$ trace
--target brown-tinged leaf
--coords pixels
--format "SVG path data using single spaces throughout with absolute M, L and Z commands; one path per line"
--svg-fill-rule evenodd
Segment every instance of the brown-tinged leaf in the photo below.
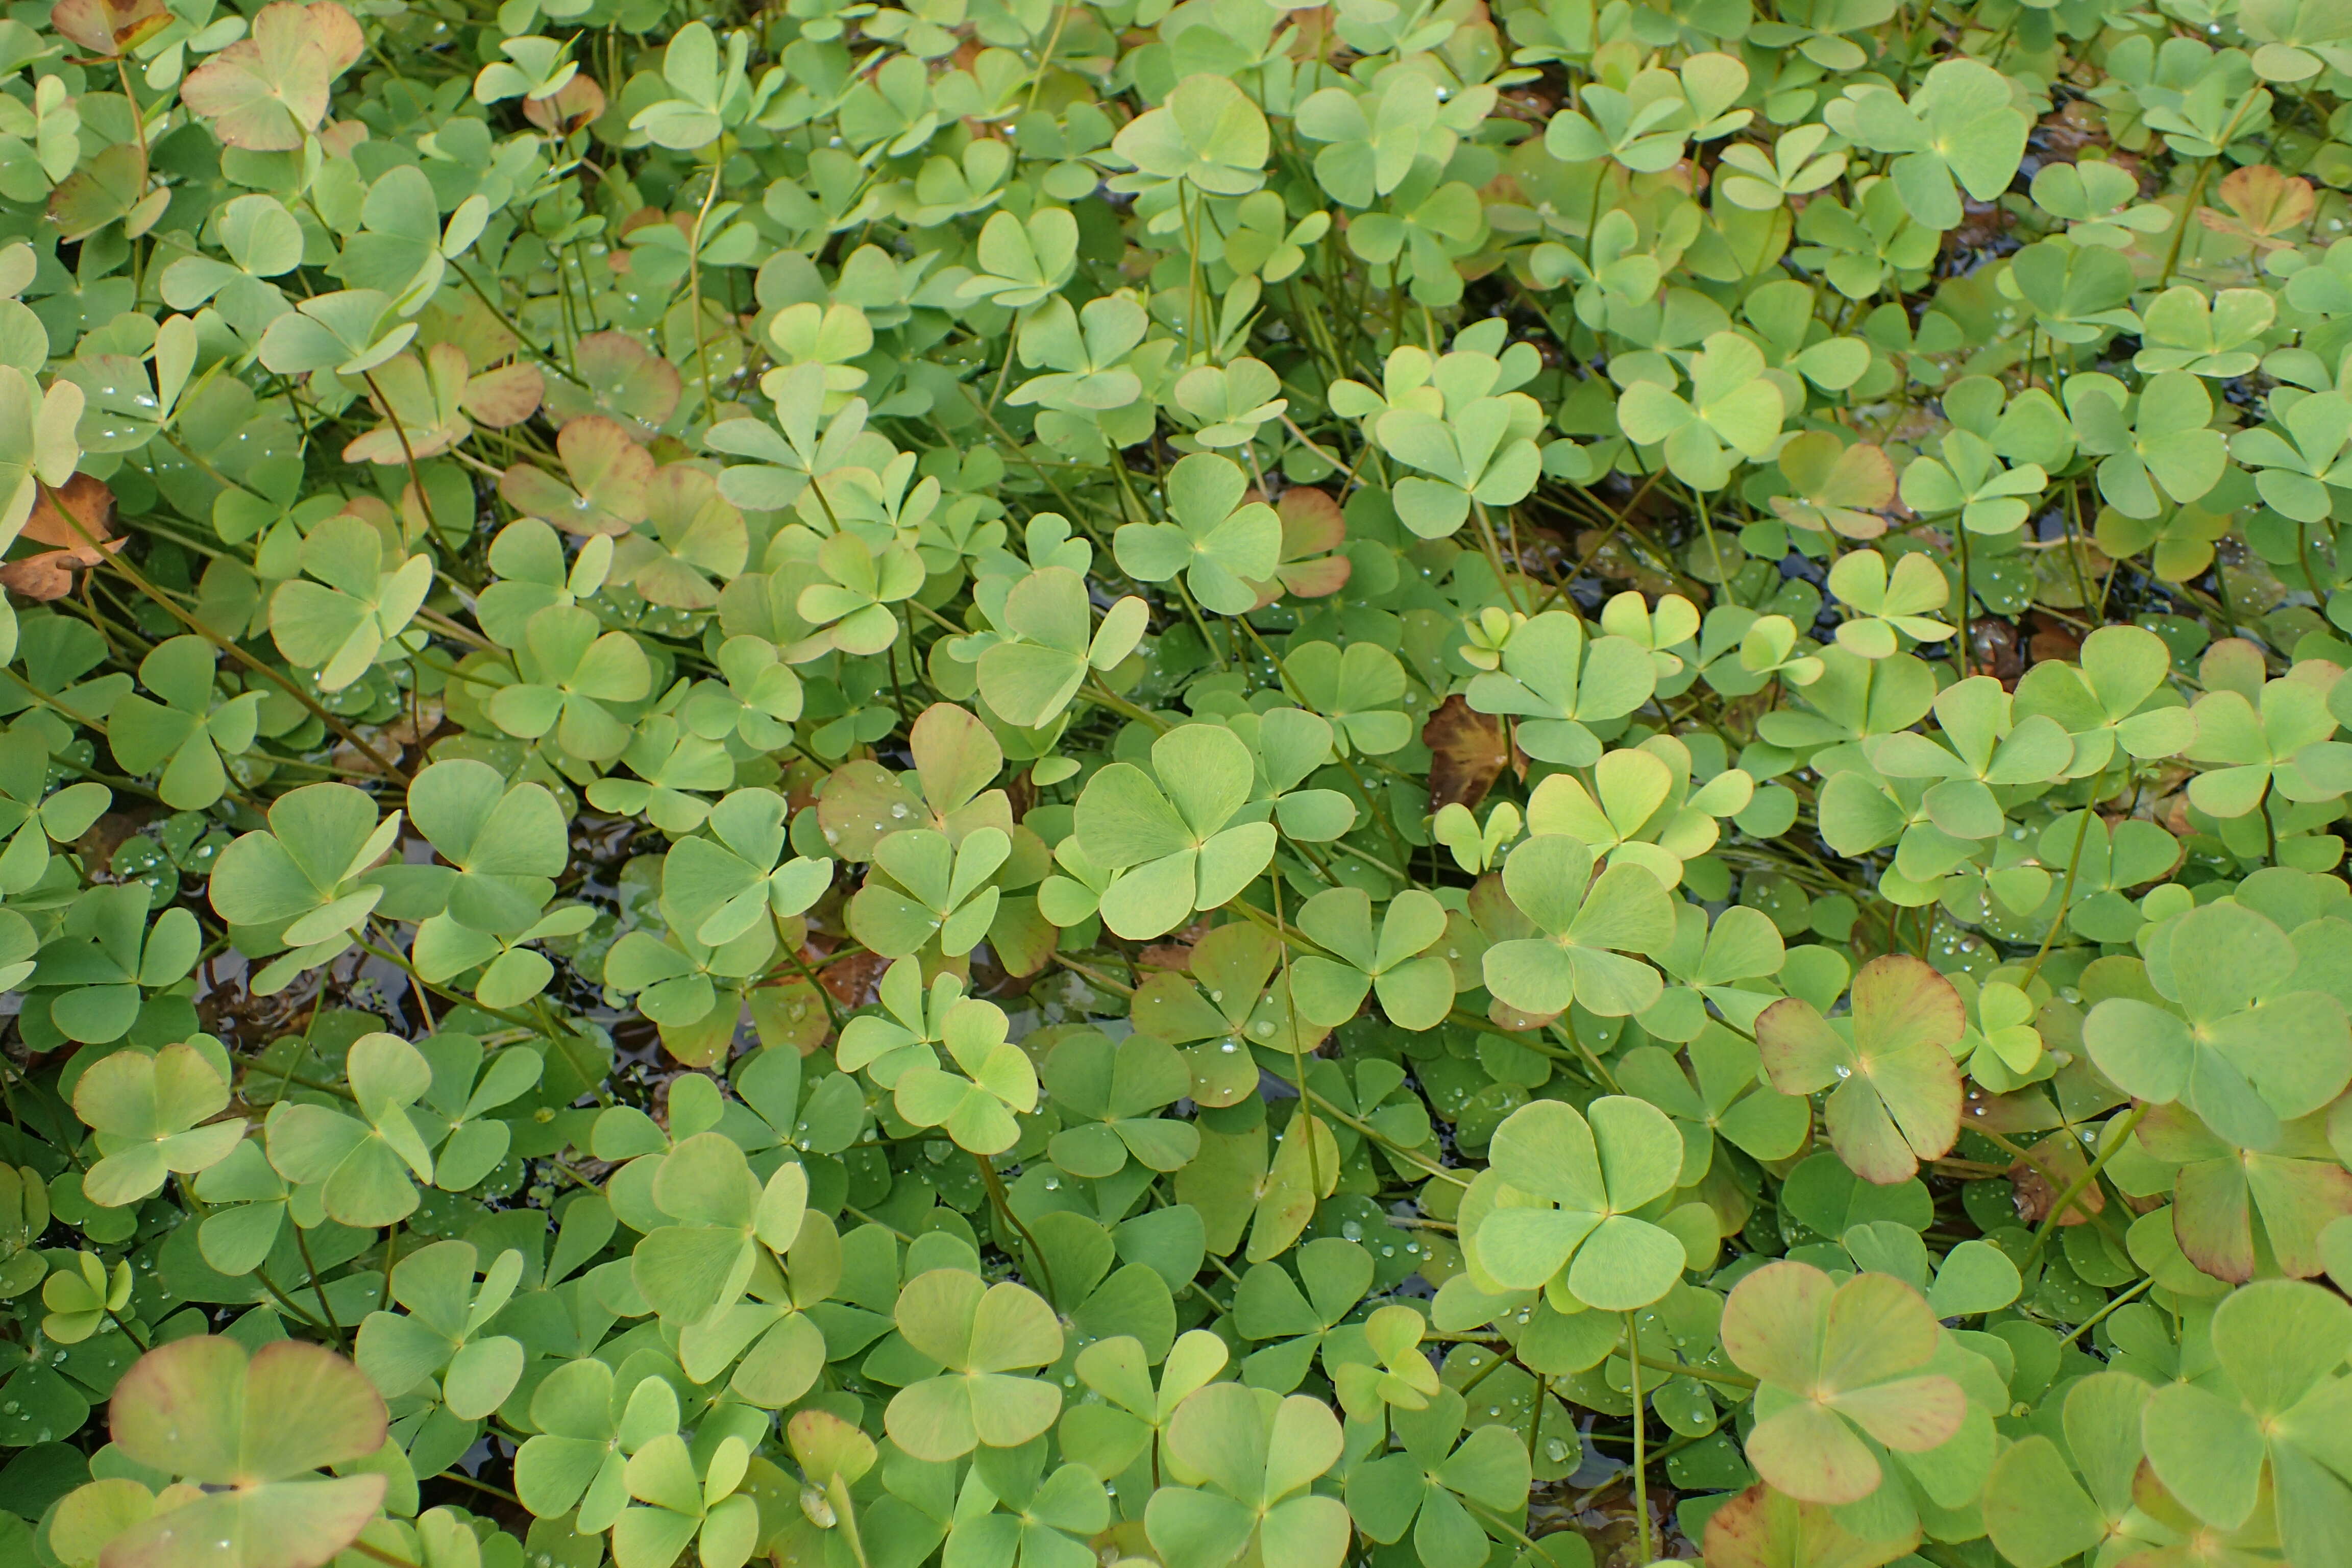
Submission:
M 538 367 L 527 364 L 512 364 L 469 378 L 461 403 L 462 408 L 476 423 L 494 428 L 507 428 L 529 419 L 539 408 L 544 390 L 544 378 Z
M 616 420 L 637 439 L 650 439 L 675 411 L 683 387 L 676 367 L 625 333 L 609 331 L 591 333 L 580 339 L 571 363 L 579 381 L 556 378 L 547 386 L 546 402 L 551 417 L 565 423 L 589 415 L 603 415 Z
M 1791 1500 L 1759 1482 L 1718 1508 L 1708 1521 L 1704 1538 L 1706 1562 L 1712 1568 L 1877 1568 L 1907 1553 L 1918 1540 L 1916 1525 L 1907 1535 L 1869 1540 L 1853 1534 L 1839 1523 L 1832 1509 Z
M 114 540 L 115 497 L 103 480 L 86 473 L 75 473 L 62 486 L 44 491 L 19 536 L 54 546 L 104 544 L 112 540 L 110 548 L 120 549 L 123 541 Z
M 127 53 L 173 20 L 163 0 L 58 0 L 50 15 L 51 25 L 68 38 L 98 57 L 113 58 Z
M 698 467 L 679 463 L 658 468 L 647 489 L 648 519 L 634 532 L 621 539 L 614 561 L 614 578 L 627 582 L 650 603 L 686 609 L 706 609 L 717 605 L 719 584 L 733 580 L 745 565 L 749 544 L 741 513 L 719 494 L 715 477 Z
M 2063 1189 L 2073 1186 L 2087 1168 L 2080 1142 L 2063 1130 L 2049 1136 L 2028 1151 L 2031 1158 L 2016 1161 L 2008 1172 L 2015 1191 L 2015 1205 L 2021 1221 L 2037 1226 L 2048 1218 Z M 2057 1217 L 2061 1226 L 2091 1223 L 2092 1215 L 2104 1212 L 2106 1198 L 2098 1182 L 2085 1186 Z
M 483 300 L 468 291 L 446 306 L 437 300 L 425 308 L 418 317 L 421 339 L 428 342 L 445 342 L 463 345 L 469 365 L 488 365 L 515 357 L 521 348 L 519 338 Z
M 1488 1017 L 1498 1028 L 1511 1033 L 1527 1032 L 1541 1028 L 1558 1017 L 1559 1014 L 1531 1014 L 1510 1006 L 1498 999 L 1494 999 L 1489 1002 Z
M 754 987 L 747 994 L 754 1026 L 763 1046 L 789 1045 L 804 1057 L 818 1048 L 831 1034 L 830 1016 L 824 1001 L 811 983 L 796 976 L 780 983 Z
M 846 1007 L 871 1005 L 878 1000 L 878 984 L 890 961 L 869 952 L 860 952 L 826 964 L 817 974 L 824 988 Z
M 365 122 L 352 120 L 340 120 L 331 121 L 318 132 L 318 139 L 327 155 L 349 159 L 353 156 L 353 148 L 368 139 L 369 129 Z
M 2035 612 L 2029 616 L 2028 624 L 2032 630 L 2027 650 L 2032 662 L 2050 660 L 2072 661 L 2078 658 L 2082 639 L 2080 635 L 2063 624 Z
M 2308 223 L 2315 212 L 2317 199 L 2310 181 L 2286 176 L 2272 165 L 2259 164 L 2235 170 L 2221 179 L 2220 192 L 2223 203 L 2232 210 L 2226 216 L 2209 207 L 2200 207 L 2197 217 L 2210 230 L 2242 237 L 2263 251 L 2284 248 L 2293 242 L 2277 237 Z
M 1962 1122 L 1963 1089 L 1949 1050 L 1966 1030 L 1965 1004 L 1950 982 L 1924 962 L 1907 955 L 1883 955 L 1864 965 L 1852 982 L 1852 1016 L 1844 1032 L 1832 1028 L 1811 1002 L 1786 996 L 1757 1016 L 1756 1040 L 1773 1087 L 1787 1095 L 1831 1091 L 1823 1110 L 1826 1126 L 1837 1153 L 1855 1174 L 1880 1185 L 1910 1180 L 1919 1162 L 1949 1152 Z
M 1499 717 L 1473 711 L 1461 693 L 1447 697 L 1432 713 L 1423 730 L 1423 739 L 1433 753 L 1429 774 L 1431 814 L 1452 803 L 1476 808 L 1509 759 Z
M 73 573 L 97 565 L 106 553 L 119 552 L 128 542 L 113 535 L 114 498 L 108 485 L 92 476 L 77 472 L 59 489 L 43 490 L 19 537 L 23 540 L 56 547 L 0 566 L 0 584 L 26 598 L 45 602 L 66 596 L 74 587 Z
M 465 351 L 449 342 L 431 346 L 421 363 L 414 353 L 402 353 L 376 367 L 368 377 L 370 398 L 384 423 L 348 442 L 342 453 L 345 461 L 395 465 L 412 463 L 445 452 L 470 436 L 472 428 L 461 407 L 467 385 L 467 367 Z
M 1536 927 L 1511 900 L 1498 872 L 1489 871 L 1474 882 L 1466 900 L 1468 914 L 1487 942 L 1520 940 L 1536 935 Z
M 47 212 L 65 240 L 75 243 L 122 219 L 129 237 L 138 237 L 159 217 L 171 198 L 168 191 L 148 192 L 149 164 L 143 150 L 134 143 L 118 143 L 98 153 L 86 166 L 74 172 L 51 191 Z
M 223 49 L 189 75 L 182 87 L 182 99 L 190 110 L 208 121 L 222 142 L 249 151 L 298 150 L 325 117 L 332 81 L 358 59 L 365 44 L 358 23 L 342 5 L 325 0 L 305 5 L 280 0 L 266 6 L 254 17 L 250 36 Z
M 1281 556 L 1275 581 L 1257 585 L 1261 608 L 1276 601 L 1285 592 L 1300 598 L 1325 596 L 1339 591 L 1349 579 L 1353 564 L 1346 556 L 1334 553 L 1345 541 L 1345 521 L 1339 507 L 1325 491 L 1310 487 L 1294 487 L 1285 492 L 1275 507 L 1282 524 Z M 1244 497 L 1245 501 L 1264 499 L 1255 489 Z
M 1060 931 L 1040 913 L 1035 896 L 1024 894 L 1003 897 L 988 932 L 986 952 L 992 953 L 998 965 L 1007 976 L 1024 978 L 1043 971 L 1059 942 Z
M 356 518 L 377 530 L 382 537 L 385 552 L 406 548 L 410 542 L 404 536 L 401 515 L 380 496 L 362 493 L 348 498 L 339 514 Z
M 558 434 L 557 445 L 570 484 L 530 465 L 517 465 L 506 470 L 499 486 L 499 495 L 524 515 L 541 518 L 574 535 L 625 534 L 649 515 L 649 488 L 656 465 L 653 455 L 631 438 L 628 431 L 612 418 L 593 415 L 571 420 Z
M 544 99 L 527 99 L 522 106 L 525 118 L 538 129 L 560 135 L 569 135 L 581 130 L 602 115 L 606 106 L 606 97 L 599 85 L 585 74 L 575 74 L 561 89 Z
M 2045 1131 L 2061 1125 L 2061 1121 L 2047 1094 L 2039 1089 L 2030 1089 L 2006 1095 L 1991 1094 L 1971 1081 L 1964 1102 L 1963 1125 L 1974 1131 L 1993 1132 L 2007 1136 L 2021 1132 Z
M 1203 918 L 1140 950 L 1136 956 L 1137 969 L 1168 972 L 1181 972 L 1189 969 L 1194 947 L 1211 928 L 1210 919 Z
M 1815 430 L 1795 437 L 1783 449 L 1778 460 L 1783 475 L 1796 490 L 1794 496 L 1770 498 L 1773 509 L 1786 524 L 1816 531 L 1827 530 L 1852 539 L 1870 539 L 1885 532 L 1886 520 L 1874 514 L 1893 502 L 1898 487 L 1893 464 L 1882 448 L 1865 442 L 1844 447 L 1834 433 Z

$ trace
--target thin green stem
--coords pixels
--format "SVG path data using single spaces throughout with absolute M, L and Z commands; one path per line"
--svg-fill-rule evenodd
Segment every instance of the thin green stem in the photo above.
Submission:
M 2098 1214 L 2086 1204 L 2079 1204 L 2083 1194 L 2092 1187 L 2109 1161 L 2120 1151 L 2152 1107 L 2144 1101 L 2126 1113 L 2121 1124 L 2105 1136 L 2106 1146 L 2059 1195 L 2040 1225 L 2020 1268 L 2028 1268 L 2040 1256 L 2061 1224 L 2063 1214 L 2079 1205 L 2085 1217 L 2096 1218 Z
M 2096 816 L 2098 801 L 2104 796 L 2105 773 L 2103 770 L 2095 778 L 2090 799 L 2084 805 L 2083 816 L 2063 879 L 2056 910 L 2020 984 L 2021 990 L 2029 987 L 2041 971 L 2058 931 L 2067 921 L 2072 892 L 2077 878 L 2090 825 Z
M 1645 1397 L 1640 1378 L 1642 1361 L 1639 1346 L 1637 1313 L 1630 1311 L 1625 1314 L 1633 1436 L 1633 1457 L 1632 1465 L 1634 1486 L 1639 1561 L 1645 1563 L 1653 1560 L 1651 1523 L 1647 1504 Z
M 1001 1176 L 989 1156 L 973 1151 L 972 1157 L 981 1174 L 991 1203 L 998 1214 L 1019 1237 L 1028 1252 L 1032 1267 L 1035 1269 L 1046 1300 L 1059 1311 L 1062 1305 L 1044 1251 L 1031 1229 L 1013 1210 Z
M 2147 1276 L 2126 1289 L 2059 1341 L 2062 1349 L 2074 1342 L 2115 1311 L 2143 1294 L 2156 1284 L 2155 1277 Z

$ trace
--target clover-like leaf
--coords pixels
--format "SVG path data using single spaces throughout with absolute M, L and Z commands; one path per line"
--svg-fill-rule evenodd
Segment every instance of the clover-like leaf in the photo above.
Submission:
M 160 773 L 158 788 L 165 803 L 182 810 L 202 810 L 218 800 L 228 785 L 222 756 L 240 754 L 251 745 L 257 729 L 260 693 L 250 691 L 215 702 L 215 651 L 203 637 L 185 636 L 160 642 L 141 664 L 141 682 L 163 701 L 156 702 L 133 693 L 124 695 L 110 717 L 109 742 L 119 761 L 134 774 Z
M 1006 593 L 1000 622 L 1003 635 L 975 654 L 980 694 L 990 709 L 1009 723 L 1034 727 L 1047 724 L 1062 712 L 1090 673 L 1111 668 L 1129 656 L 1147 626 L 1146 605 L 1133 595 L 1116 602 L 1097 626 L 1090 612 L 1084 578 L 1065 567 L 1051 566 L 1025 576 Z
M 2352 1037 L 2340 999 L 2329 992 L 2305 988 L 2294 943 L 2274 922 L 2240 903 L 2220 903 L 2186 911 L 2154 934 L 2163 957 L 2148 973 L 2159 1001 L 2123 994 L 2100 1001 L 2084 1022 L 2084 1043 L 2101 1069 L 2129 1093 L 2156 1103 L 2179 1102 L 2197 1113 L 2224 1140 L 2245 1149 L 2266 1150 L 2279 1142 L 2283 1124 L 2332 1101 L 2352 1078 Z
M 916 1127 L 942 1127 L 958 1145 L 980 1155 L 993 1155 L 1012 1147 L 1021 1133 L 1013 1113 L 1035 1110 L 1040 1086 L 1027 1053 L 1006 1040 L 1008 1022 L 1003 1010 L 983 1000 L 967 999 L 950 1007 L 941 1026 L 940 1042 L 961 1075 L 918 1062 L 898 1074 L 893 1084 L 898 1113 Z
M 1139 938 L 1159 934 L 1182 922 L 1193 910 L 1218 908 L 1262 872 L 1276 847 L 1276 831 L 1269 822 L 1234 822 L 1251 795 L 1255 768 L 1247 748 L 1232 730 L 1197 723 L 1172 730 L 1153 742 L 1151 773 L 1129 763 L 1114 763 L 1093 775 L 1077 802 L 1076 833 L 1094 863 L 1120 873 L 1101 897 L 1104 922 L 1118 935 Z
M 1992 200 L 2005 189 L 2018 168 L 2032 122 L 2011 102 L 2008 82 L 1999 72 L 1973 59 L 1948 59 L 1931 68 L 1907 104 L 1891 92 L 1867 92 L 1827 118 L 1832 129 L 1875 151 L 1897 154 L 1891 172 L 1907 206 L 1922 223 L 1945 230 L 1958 226 L 1962 214 L 1958 185 L 1977 200 Z
M 1683 1163 L 1683 1140 L 1664 1113 L 1640 1099 L 1610 1095 L 1595 1101 L 1583 1115 L 1560 1101 L 1538 1101 L 1515 1111 L 1495 1133 L 1485 1205 L 1465 1199 L 1465 1248 L 1476 1267 L 1504 1290 L 1544 1290 L 1561 1310 L 1630 1310 L 1654 1302 L 1673 1286 L 1688 1262 L 1682 1244 L 1672 1234 L 1633 1214 L 1674 1187 Z
M 1768 1007 L 1756 1021 L 1757 1040 L 1773 1087 L 1785 1094 L 1809 1094 L 1830 1089 L 1825 1113 L 1832 1143 L 1847 1165 L 1866 1180 L 1883 1184 L 1909 1180 L 1920 1161 L 1948 1153 L 1958 1133 L 1962 1097 L 1959 1075 L 1949 1051 L 1966 1029 L 1966 1012 L 1957 989 L 1925 963 L 1906 955 L 1890 954 L 1872 960 L 1854 977 L 1850 1015 L 1832 1022 L 1801 996 L 1790 996 Z
M 84 1072 L 74 1088 L 75 1112 L 94 1130 L 100 1156 L 83 1178 L 83 1194 L 93 1203 L 110 1207 L 138 1201 L 159 1190 L 169 1174 L 193 1175 L 223 1160 L 244 1136 L 245 1120 L 210 1121 L 228 1105 L 228 1087 L 213 1062 L 186 1044 L 172 1044 L 152 1056 L 135 1047 L 113 1052 Z
M 1614 1016 L 1643 1011 L 1656 1002 L 1664 985 L 1654 969 L 1626 953 L 1656 952 L 1675 939 L 1673 901 L 1653 871 L 1633 864 L 1612 866 L 1595 876 L 1596 858 L 1582 841 L 1561 834 L 1529 838 L 1510 853 L 1502 879 L 1512 902 L 1544 934 L 1496 942 L 1483 957 L 1486 987 L 1500 1000 L 1526 1014 L 1543 1016 L 1564 1012 L 1572 1000 L 1596 1015 Z
M 1400 1027 L 1418 1030 L 1435 1026 L 1452 1009 L 1456 986 L 1451 964 L 1428 951 L 1446 935 L 1446 913 L 1431 894 L 1410 889 L 1390 903 L 1375 938 L 1369 898 L 1360 889 L 1340 887 L 1318 895 L 1298 910 L 1299 929 L 1339 958 L 1339 962 L 1309 955 L 1293 961 L 1291 984 L 1302 1012 L 1315 1023 L 1333 1026 L 1353 1016 L 1369 991 L 1378 994 L 1383 1013 Z
M 406 1311 L 372 1311 L 361 1324 L 354 1349 L 359 1365 L 379 1387 L 397 1397 L 436 1379 L 432 1390 L 460 1420 L 481 1419 L 502 1404 L 521 1375 L 525 1358 L 523 1343 L 513 1336 L 483 1331 L 510 1298 L 522 1272 L 522 1254 L 509 1249 L 491 1262 L 478 1289 L 475 1281 L 478 1254 L 468 1242 L 448 1241 L 424 1247 L 402 1259 L 392 1271 L 391 1295 Z
M 1213 195 L 1240 195 L 1261 185 L 1270 142 L 1265 119 L 1255 104 L 1231 80 L 1212 72 L 1189 76 L 1174 86 L 1163 103 L 1124 126 L 1112 144 L 1115 152 L 1136 167 L 1136 174 L 1120 176 L 1120 188 L 1139 189 L 1182 180 Z
M 1738 457 L 1762 458 L 1780 430 L 1783 410 L 1779 391 L 1764 376 L 1763 353 L 1746 337 L 1728 331 L 1710 335 L 1690 365 L 1690 389 L 1687 398 L 1654 381 L 1639 381 L 1626 390 L 1618 405 L 1618 421 L 1629 437 L 1643 444 L 1664 442 L 1667 463 L 1676 476 L 1701 489 L 1716 489 L 1727 483 Z
M 110 1412 L 112 1440 L 127 1458 L 205 1489 L 135 1525 L 108 1543 L 107 1561 L 142 1568 L 187 1568 L 230 1560 L 243 1568 L 313 1568 L 343 1549 L 375 1515 L 388 1483 L 381 1472 L 318 1479 L 310 1472 L 365 1458 L 382 1446 L 387 1427 L 385 1405 L 362 1372 L 322 1346 L 279 1340 L 250 1353 L 235 1340 L 197 1335 L 149 1351 L 117 1383 Z
M 1752 1464 L 1779 1490 L 1805 1502 L 1853 1503 L 1876 1490 L 1885 1474 L 1878 1454 L 1888 1448 L 1913 1455 L 1936 1447 L 1957 1434 L 1966 1412 L 1966 1394 L 1950 1377 L 1927 1369 L 1936 1354 L 1940 1331 L 1931 1309 L 1916 1290 L 1892 1276 L 1866 1272 L 1839 1283 L 1809 1264 L 1782 1260 L 1743 1278 L 1725 1304 L 1720 1337 L 1727 1355 L 1759 1382 L 1757 1426 L 1746 1447 Z
M 1350 1533 L 1346 1507 L 1339 1499 L 1314 1493 L 1310 1485 L 1339 1459 L 1342 1445 L 1339 1425 L 1322 1403 L 1302 1395 L 1289 1395 L 1220 1382 L 1190 1394 L 1169 1423 L 1165 1456 L 1172 1484 L 1154 1491 L 1144 1520 L 1150 1542 L 1171 1568 L 1215 1568 L 1250 1551 L 1300 1568 L 1337 1568 L 1345 1557 Z
M 701 942 L 716 945 L 736 939 L 765 919 L 798 915 L 829 888 L 835 866 L 829 858 L 795 857 L 780 864 L 786 847 L 784 799 L 766 789 L 734 790 L 711 811 L 707 824 L 712 837 L 689 837 L 676 843 L 663 864 L 663 897 Z
M 357 61 L 364 47 L 360 26 L 343 6 L 328 0 L 301 4 L 278 0 L 255 15 L 250 36 L 225 47 L 189 75 L 181 93 L 189 109 L 207 121 L 223 142 L 233 147 L 260 152 L 299 149 L 324 118 L 332 81 Z
M 1043 1433 L 1061 1413 L 1061 1395 L 1055 1384 L 1017 1373 L 1054 1363 L 1061 1353 L 1064 1335 L 1051 1308 L 1036 1294 L 1010 1281 L 990 1286 L 974 1272 L 941 1268 L 909 1279 L 898 1297 L 894 1321 L 909 1345 L 946 1369 L 941 1374 L 910 1384 L 893 1397 L 885 1414 L 887 1431 L 899 1447 L 917 1458 L 938 1461 L 955 1459 L 979 1447 L 1014 1447 Z
M 1570 767 L 1591 766 L 1601 756 L 1601 741 L 1593 727 L 1625 716 L 1647 701 L 1656 687 L 1656 668 L 1650 652 L 1627 637 L 1591 637 L 1580 619 L 1560 611 L 1546 611 L 1511 631 L 1501 651 L 1500 668 L 1474 677 L 1466 699 L 1476 712 L 1518 716 L 1515 731 L 1520 749 L 1538 760 Z
M 394 566 L 384 560 L 381 532 L 354 515 L 340 514 L 323 521 L 302 542 L 300 556 L 305 576 L 283 583 L 270 599 L 269 620 L 272 636 L 281 652 L 297 665 L 316 669 L 320 689 L 332 691 L 349 686 L 362 674 L 417 613 L 433 580 L 430 556 L 413 554 Z
M 1243 503 L 1247 479 L 1237 464 L 1213 453 L 1197 453 L 1176 463 L 1167 480 L 1169 523 L 1125 525 L 1113 538 L 1120 566 L 1141 581 L 1162 582 L 1181 574 L 1202 607 L 1223 615 L 1240 615 L 1256 606 L 1257 595 L 1250 582 L 1273 576 L 1280 559 L 1283 529 L 1275 510 L 1263 502 Z
M 397 811 L 379 824 L 374 802 L 362 792 L 343 784 L 306 785 L 279 797 L 268 811 L 269 830 L 246 834 L 223 850 L 207 889 L 213 908 L 234 927 L 247 927 L 297 951 L 263 972 L 256 984 L 276 985 L 348 944 L 348 933 L 372 911 L 384 889 L 361 879 L 397 840 L 402 818 Z

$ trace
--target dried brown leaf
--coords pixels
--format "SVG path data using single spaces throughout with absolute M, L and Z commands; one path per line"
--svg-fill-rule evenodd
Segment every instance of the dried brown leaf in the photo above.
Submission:
M 584 74 L 575 74 L 561 89 L 544 99 L 526 99 L 522 108 L 526 119 L 540 129 L 561 135 L 572 134 L 601 116 L 606 106 L 606 97 L 599 84 Z
M 73 591 L 75 572 L 96 566 L 107 553 L 119 552 L 128 542 L 113 534 L 114 498 L 108 485 L 91 475 L 77 473 L 61 488 L 44 490 L 20 534 L 20 539 L 56 547 L 0 566 L 0 584 L 24 598 L 42 602 L 58 599 Z
M 1433 753 L 1429 775 L 1431 814 L 1452 803 L 1475 807 L 1482 801 L 1509 758 L 1499 717 L 1473 711 L 1461 693 L 1448 696 L 1432 713 L 1423 731 L 1423 739 Z
M 126 53 L 170 23 L 173 17 L 162 0 L 58 0 L 50 15 L 51 25 L 68 38 L 98 57 L 115 58 Z

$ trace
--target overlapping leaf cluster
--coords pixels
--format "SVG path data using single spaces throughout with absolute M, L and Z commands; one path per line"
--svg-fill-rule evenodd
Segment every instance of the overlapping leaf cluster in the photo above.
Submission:
M 2340 823 L 2352 785 L 2352 9 L 2330 0 L 806 0 L 717 12 L 653 1 L 56 0 L 0 19 L 0 1545 L 42 1568 L 1579 1568 L 1702 1557 L 1717 1568 L 2104 1568 L 2352 1562 L 2352 919 Z

